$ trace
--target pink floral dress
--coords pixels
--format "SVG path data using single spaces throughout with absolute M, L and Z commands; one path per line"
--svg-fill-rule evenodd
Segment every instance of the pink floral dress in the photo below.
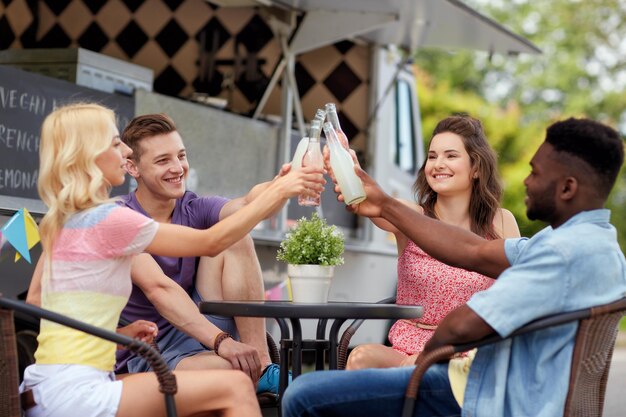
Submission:
M 419 328 L 416 323 L 430 327 L 437 326 L 442 319 L 451 311 L 461 305 L 465 304 L 474 293 L 485 290 L 493 284 L 494 280 L 477 273 L 449 266 L 431 257 L 410 240 L 398 260 L 398 273 L 397 304 L 414 305 L 423 305 L 423 317 L 416 320 L 398 320 L 390 329 L 389 338 L 393 348 L 398 352 L 409 355 L 421 352 L 425 344 L 432 336 L 434 329 Z

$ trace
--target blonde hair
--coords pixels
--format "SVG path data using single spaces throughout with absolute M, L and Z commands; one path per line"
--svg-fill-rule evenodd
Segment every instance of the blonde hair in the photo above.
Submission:
M 110 187 L 96 163 L 96 157 L 111 147 L 112 137 L 112 128 L 115 124 L 115 115 L 113 111 L 100 105 L 88 103 L 77 103 L 58 108 L 46 117 L 42 126 L 40 149 L 40 162 L 38 184 L 38 191 L 41 198 L 49 208 L 40 225 L 40 232 L 44 249 L 51 255 L 53 241 L 71 214 L 93 207 L 109 200 L 108 193 Z

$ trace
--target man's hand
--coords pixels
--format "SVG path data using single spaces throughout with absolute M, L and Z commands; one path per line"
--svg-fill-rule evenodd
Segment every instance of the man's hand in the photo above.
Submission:
M 352 212 L 359 215 L 372 218 L 381 217 L 383 205 L 388 201 L 392 199 L 390 196 L 383 192 L 379 185 L 364 171 L 359 167 L 355 166 L 355 171 L 357 175 L 362 181 L 367 198 L 361 203 L 349 206 L 347 209 Z M 342 195 L 338 195 L 338 200 L 344 203 L 344 199 Z M 334 191 L 341 192 L 337 185 Z
M 323 177 L 323 169 L 314 167 L 305 167 L 295 170 L 291 170 L 287 173 L 281 176 L 277 176 L 270 184 L 265 194 L 272 192 L 278 193 L 278 198 L 284 200 L 299 195 L 316 196 L 323 192 L 325 181 Z
M 323 153 L 323 155 L 324 167 L 331 179 L 335 185 L 337 183 L 336 178 L 334 175 L 332 168 L 330 164 L 330 150 L 328 145 L 324 145 L 322 153 Z
M 330 150 L 328 145 L 324 145 L 323 151 L 324 167 L 333 182 L 333 183 L 337 184 L 337 181 L 331 166 L 330 161 Z M 361 167 L 356 154 L 353 149 L 349 149 L 348 151 L 353 161 L 355 166 L 361 168 Z
M 260 359 L 257 350 L 251 346 L 236 341 L 230 338 L 223 340 L 219 347 L 218 355 L 222 358 L 230 362 L 233 369 L 240 370 L 249 375 L 255 386 L 262 372 Z
M 151 343 L 158 334 L 158 329 L 156 324 L 152 322 L 144 320 L 137 320 L 126 326 L 116 329 L 116 333 L 136 339 L 138 339 L 146 343 Z

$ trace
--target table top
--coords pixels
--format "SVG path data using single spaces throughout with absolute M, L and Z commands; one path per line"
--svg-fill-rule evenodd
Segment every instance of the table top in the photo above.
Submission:
M 288 301 L 205 301 L 199 303 L 200 312 L 204 314 L 214 314 L 228 316 L 265 317 L 311 319 L 413 319 L 422 317 L 423 310 L 421 306 L 412 306 L 392 304 L 345 302 L 311 303 L 296 303 Z

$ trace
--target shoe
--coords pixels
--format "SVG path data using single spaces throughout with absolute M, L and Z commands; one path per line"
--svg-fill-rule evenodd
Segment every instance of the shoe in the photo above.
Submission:
M 258 382 L 256 392 L 258 394 L 266 392 L 269 392 L 274 394 L 278 394 L 279 389 L 280 371 L 279 365 L 275 364 L 269 364 L 265 369 Z M 288 376 L 289 383 L 292 380 L 291 371 L 289 371 Z

